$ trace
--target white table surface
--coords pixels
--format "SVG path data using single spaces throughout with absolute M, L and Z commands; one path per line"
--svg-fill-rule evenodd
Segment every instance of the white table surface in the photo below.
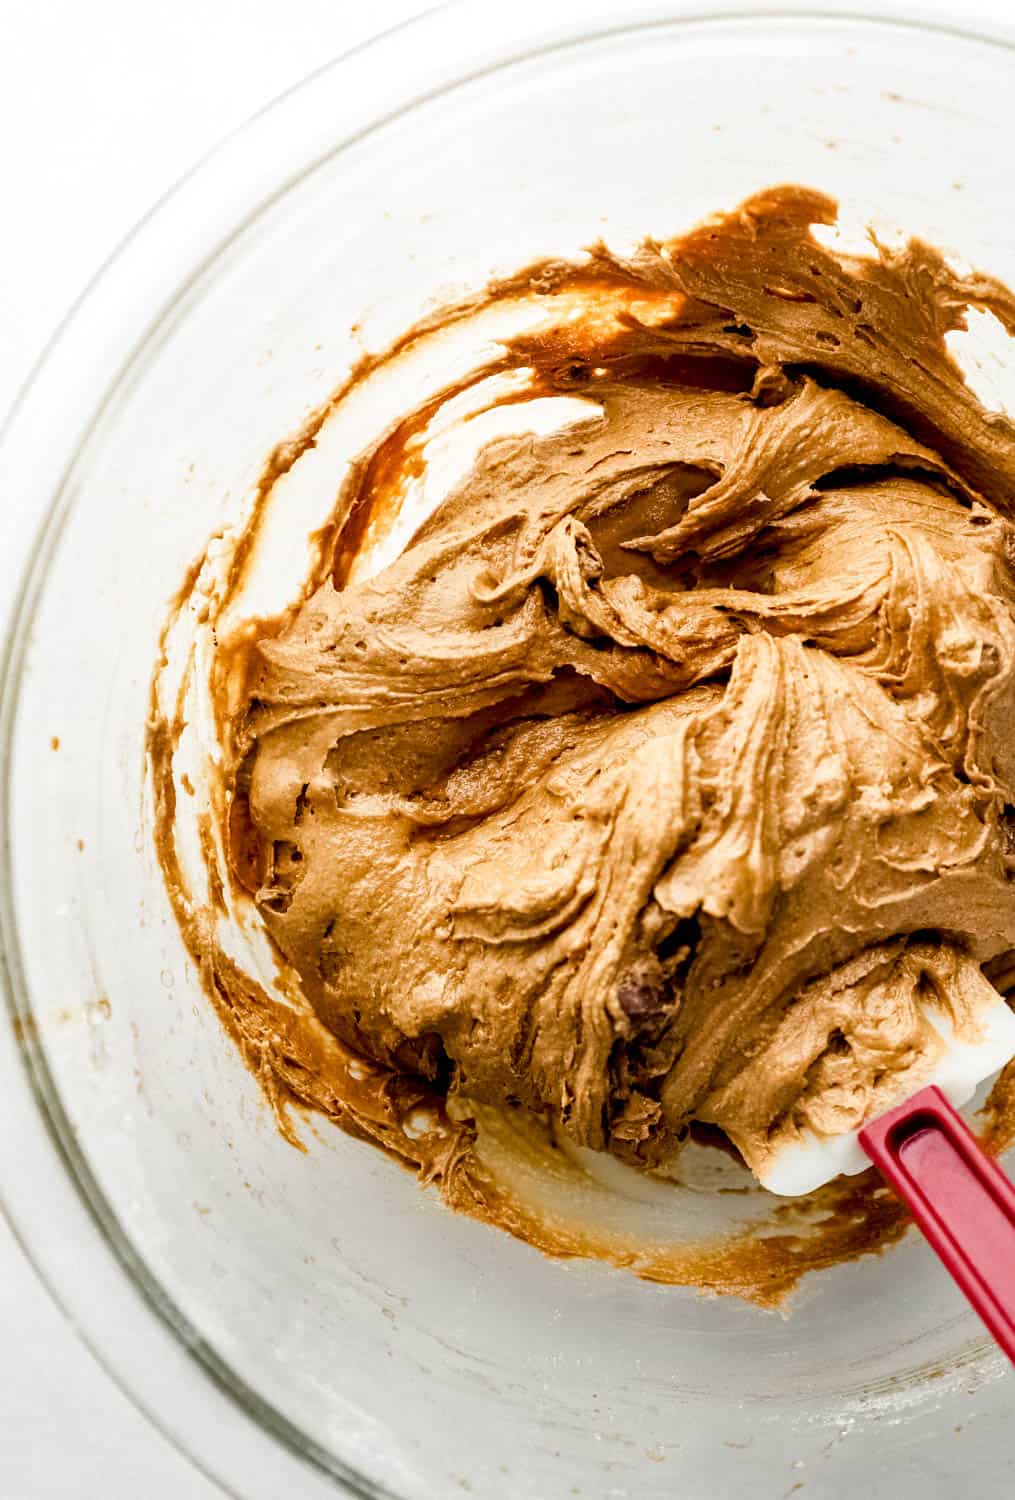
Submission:
M 107 256 L 151 204 L 222 136 L 277 94 L 336 54 L 427 6 L 426 0 L 304 0 L 289 6 L 274 0 L 0 0 L 0 414 L 6 410 L 61 318 Z M 0 1221 L 0 1500 L 212 1500 L 223 1492 L 206 1480 L 150 1426 L 93 1360 L 37 1278 L 5 1221 Z M 956 1 L 955 12 L 968 25 L 1012 24 L 1012 0 Z M 868 0 L 857 9 L 876 11 L 879 0 Z M 0 590 L 10 586 L 0 561 Z

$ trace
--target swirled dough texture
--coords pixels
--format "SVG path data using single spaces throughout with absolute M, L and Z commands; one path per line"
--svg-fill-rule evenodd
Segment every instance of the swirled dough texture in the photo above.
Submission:
M 675 1154 L 691 1120 L 720 1125 L 755 1168 L 804 1126 L 837 1132 L 869 1115 L 903 1069 L 917 1076 L 941 1046 L 923 1007 L 939 1004 L 968 1035 L 995 994 L 981 965 L 1015 947 L 1015 595 L 1011 567 L 1015 432 L 967 387 L 943 340 L 974 305 L 1015 326 L 1013 297 L 988 277 L 957 275 L 924 243 L 852 259 L 818 245 L 809 226 L 835 214 L 818 194 L 783 188 L 627 262 L 598 249 L 576 283 L 591 311 L 513 349 L 539 393 L 565 389 L 589 401 L 587 419 L 559 433 L 494 441 L 391 566 L 370 581 L 337 588 L 330 577 L 256 646 L 234 727 L 236 778 L 263 854 L 256 901 L 319 1016 L 347 1044 L 462 1096 L 539 1110 L 579 1143 L 653 1166 Z

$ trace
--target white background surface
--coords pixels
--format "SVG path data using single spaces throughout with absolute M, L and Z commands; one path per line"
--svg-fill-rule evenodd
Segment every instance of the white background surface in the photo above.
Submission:
M 87 283 L 130 228 L 197 159 L 264 104 L 341 51 L 427 7 L 425 0 L 304 0 L 289 6 L 274 0 L 0 0 L 0 415 L 5 412 L 54 329 Z M 0 1500 L 221 1500 L 222 1491 L 202 1477 L 152 1428 L 97 1366 L 31 1270 L 4 1220 L 0 1217 Z M 0 590 L 11 585 L 0 558 Z
M 212 145 L 265 103 L 333 56 L 425 7 L 426 0 L 305 0 L 286 6 L 275 0 L 0 0 L 0 414 L 5 411 L 53 330 L 93 274 L 139 217 Z M 37 1279 L 4 1221 L 0 1222 L 0 1500 L 210 1500 L 223 1492 L 205 1480 L 156 1433 L 93 1361 Z M 983 0 L 975 6 L 956 0 L 955 12 L 969 26 L 1012 17 L 1012 0 Z M 0 590 L 11 586 L 0 560 Z M 877 0 L 857 8 L 877 11 Z

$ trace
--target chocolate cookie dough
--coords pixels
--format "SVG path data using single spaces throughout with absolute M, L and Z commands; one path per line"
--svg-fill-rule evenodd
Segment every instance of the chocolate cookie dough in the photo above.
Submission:
M 382 441 L 354 467 L 307 596 L 216 662 L 226 752 L 223 801 L 234 868 L 318 1019 L 345 1048 L 441 1097 L 534 1112 L 576 1143 L 652 1168 L 673 1161 L 693 1121 L 720 1127 L 755 1169 L 803 1127 L 839 1132 L 867 1115 L 901 1070 L 918 1069 L 942 1045 L 921 1007 L 937 1003 L 968 1036 L 997 993 L 981 968 L 1015 948 L 1015 585 L 1011 571 L 1015 428 L 979 402 L 944 343 L 974 307 L 1015 328 L 1015 299 L 991 278 L 957 273 L 926 243 L 852 258 L 819 245 L 810 226 L 834 221 L 835 205 L 817 193 L 784 187 L 625 261 L 598 246 L 582 266 L 542 265 L 487 295 L 531 298 L 545 313 L 540 327 L 503 348 L 494 368 L 524 373 L 529 395 L 580 397 L 585 415 L 549 435 L 520 434 L 491 441 L 390 565 L 373 578 L 349 581 L 349 556 L 382 502 Z

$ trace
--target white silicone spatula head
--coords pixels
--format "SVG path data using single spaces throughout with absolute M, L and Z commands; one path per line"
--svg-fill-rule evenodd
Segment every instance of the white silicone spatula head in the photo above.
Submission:
M 919 1088 L 936 1085 L 954 1105 L 960 1106 L 973 1097 L 979 1085 L 1015 1057 L 1015 1014 L 1000 997 L 997 1004 L 982 1012 L 978 1018 L 981 1034 L 977 1041 L 961 1040 L 954 1035 L 951 1023 L 942 1012 L 927 1005 L 925 1015 L 945 1041 L 946 1051 L 933 1071 L 920 1080 Z M 871 1122 L 865 1119 L 854 1129 L 837 1136 L 822 1136 L 806 1130 L 797 1141 L 787 1143 L 758 1175 L 763 1187 L 782 1196 L 800 1196 L 839 1176 L 857 1174 L 871 1165 L 859 1141 L 860 1131 Z M 902 1084 L 898 1097 L 888 1101 L 888 1108 L 900 1107 L 915 1090 Z

